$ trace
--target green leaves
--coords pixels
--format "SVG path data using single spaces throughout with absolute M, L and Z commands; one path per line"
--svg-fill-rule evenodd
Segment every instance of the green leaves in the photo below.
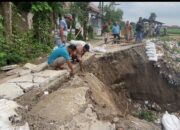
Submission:
M 32 4 L 32 8 L 31 8 L 34 13 L 40 12 L 44 13 L 48 13 L 52 12 L 52 10 L 51 6 L 48 6 L 50 5 L 46 2 L 36 2 Z
M 117 21 L 120 22 L 122 18 L 123 14 L 123 11 L 121 9 L 117 9 L 117 10 L 111 7 L 113 6 L 110 5 L 105 5 L 104 8 L 104 12 L 106 12 L 105 17 L 104 15 L 104 20 L 107 21 L 111 20 L 113 22 Z
M 139 114 L 139 118 L 141 119 L 145 119 L 145 120 L 150 122 L 154 122 L 156 119 L 155 115 L 150 111 L 141 111 Z

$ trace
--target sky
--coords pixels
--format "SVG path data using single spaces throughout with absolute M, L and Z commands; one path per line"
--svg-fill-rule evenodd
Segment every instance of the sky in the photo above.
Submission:
M 137 22 L 140 16 L 144 18 L 149 18 L 151 12 L 155 12 L 157 16 L 156 20 L 162 22 L 166 24 L 164 25 L 179 25 L 180 27 L 180 2 L 115 2 L 120 4 L 121 5 L 116 5 L 116 8 L 118 8 L 122 9 L 124 13 L 123 18 L 124 21 L 128 20 L 131 22 Z M 98 5 L 98 2 L 93 2 L 97 5 Z M 105 3 L 107 3 L 106 1 Z

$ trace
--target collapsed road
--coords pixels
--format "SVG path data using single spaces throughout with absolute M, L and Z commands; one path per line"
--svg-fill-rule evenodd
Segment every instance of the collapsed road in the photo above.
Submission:
M 177 112 L 180 107 L 180 87 L 171 87 L 165 78 L 160 74 L 155 66 L 156 62 L 149 62 L 146 56 L 144 44 L 136 44 L 125 46 L 113 45 L 108 45 L 105 47 L 107 51 L 106 53 L 89 53 L 84 57 L 85 73 L 79 73 L 79 69 L 76 65 L 77 74 L 72 78 L 68 78 L 68 70 L 60 70 L 58 71 L 45 69 L 39 72 L 32 73 L 31 72 L 4 82 L 0 86 L 0 96 L 3 98 L 0 103 L 12 104 L 14 105 L 9 105 L 9 110 L 13 112 L 8 115 L 3 116 L 4 122 L 7 122 L 7 126 L 18 129 L 31 130 L 114 130 L 122 128 L 126 130 L 132 130 L 136 129 L 141 130 L 158 130 L 162 129 L 160 123 L 154 123 L 139 119 L 132 114 L 136 108 L 133 106 L 137 102 L 143 106 L 145 101 L 147 106 L 149 105 L 157 111 L 162 113 L 167 110 L 171 112 Z M 13 111 L 13 110 L 19 107 L 17 104 L 21 106 L 17 111 Z M 0 109 L 4 111 L 5 107 Z M 156 103 L 155 107 L 152 105 Z

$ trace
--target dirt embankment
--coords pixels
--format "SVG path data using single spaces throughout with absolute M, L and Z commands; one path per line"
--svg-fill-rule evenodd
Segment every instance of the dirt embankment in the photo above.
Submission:
M 178 87 L 171 87 L 165 79 L 159 73 L 156 67 L 154 67 L 154 63 L 150 62 L 146 59 L 146 56 L 145 51 L 143 46 L 139 46 L 141 47 L 135 47 L 131 49 L 126 50 L 108 54 L 102 57 L 96 58 L 94 58 L 90 65 L 86 66 L 86 71 L 91 72 L 96 76 L 104 83 L 111 88 L 114 86 L 114 89 L 112 89 L 111 90 L 114 95 L 114 97 L 120 109 L 124 110 L 126 109 L 126 105 L 128 98 L 139 101 L 145 101 L 154 102 L 160 105 L 162 109 L 161 108 L 162 111 L 167 110 L 171 112 L 176 111 L 180 109 L 180 88 Z M 124 91 L 124 94 L 122 94 L 122 91 Z M 168 71 L 172 71 L 174 70 L 170 70 Z

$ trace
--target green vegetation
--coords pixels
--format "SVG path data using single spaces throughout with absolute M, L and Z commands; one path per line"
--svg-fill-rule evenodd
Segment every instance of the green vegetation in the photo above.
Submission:
M 88 26 L 88 22 L 89 2 L 73 2 L 70 4 L 70 8 L 65 8 L 64 3 L 65 2 L 4 2 L 10 4 L 12 3 L 12 9 L 9 5 L 8 12 L 12 12 L 12 14 L 6 14 L 0 15 L 0 66 L 23 62 L 27 62 L 28 60 L 32 60 L 46 53 L 50 52 L 54 44 L 54 37 L 52 37 L 51 32 L 56 27 L 56 20 L 58 16 L 60 17 L 67 13 L 71 13 L 75 17 L 77 17 L 82 27 L 83 25 L 84 32 L 83 36 L 80 35 L 75 39 L 80 40 L 86 40 L 87 35 L 91 41 L 94 37 L 93 28 L 90 26 Z M 119 9 L 115 9 L 110 5 L 106 5 L 104 10 L 106 13 L 103 20 L 107 21 L 112 20 L 112 22 L 118 21 L 122 26 L 125 23 L 121 21 L 122 19 L 123 11 Z M 27 22 L 25 17 L 29 12 L 33 12 L 33 29 L 29 30 L 26 27 Z M 68 40 L 74 39 L 74 36 L 71 31 L 68 35 Z M 75 27 L 75 20 L 69 24 Z M 2 7 L 2 11 L 6 11 L 6 9 Z M 6 5 L 2 3 L 0 5 Z M 7 25 L 7 21 L 11 21 L 8 23 Z M 18 27 L 21 26 L 23 27 Z
M 110 3 L 109 5 L 105 5 L 104 8 L 105 15 L 104 18 L 104 22 L 108 22 L 110 19 L 113 23 L 117 21 L 120 22 L 122 20 L 123 12 L 121 9 L 114 9 L 112 5 L 111 7 Z
M 50 28 L 51 26 L 49 16 L 52 11 L 52 9 L 48 4 L 47 2 L 37 2 L 33 4 L 32 3 L 31 10 L 34 14 L 34 18 L 33 27 L 35 28 L 24 33 L 20 32 L 20 31 L 16 24 L 16 21 L 13 19 L 12 30 L 12 35 L 10 40 L 6 41 L 5 41 L 4 37 L 4 33 L 1 33 L 0 36 L 1 47 L 0 50 L 0 66 L 14 64 L 14 63 L 25 62 L 32 59 L 36 58 L 41 55 L 45 53 L 49 53 L 52 47 L 53 41 L 52 43 L 52 39 L 50 36 Z M 21 14 L 20 13 L 16 6 L 13 6 L 13 18 Z M 1 16 L 0 18 L 0 32 L 4 32 L 3 25 L 3 20 Z
M 156 119 L 155 115 L 150 111 L 144 111 L 144 110 L 140 112 L 138 116 L 140 119 L 143 119 L 150 122 L 154 122 Z
M 180 35 L 180 28 L 175 28 L 177 29 L 169 29 L 167 30 L 168 34 L 176 34 Z
M 88 36 L 91 40 L 92 39 L 94 38 L 94 34 L 92 26 L 89 26 L 88 29 Z

